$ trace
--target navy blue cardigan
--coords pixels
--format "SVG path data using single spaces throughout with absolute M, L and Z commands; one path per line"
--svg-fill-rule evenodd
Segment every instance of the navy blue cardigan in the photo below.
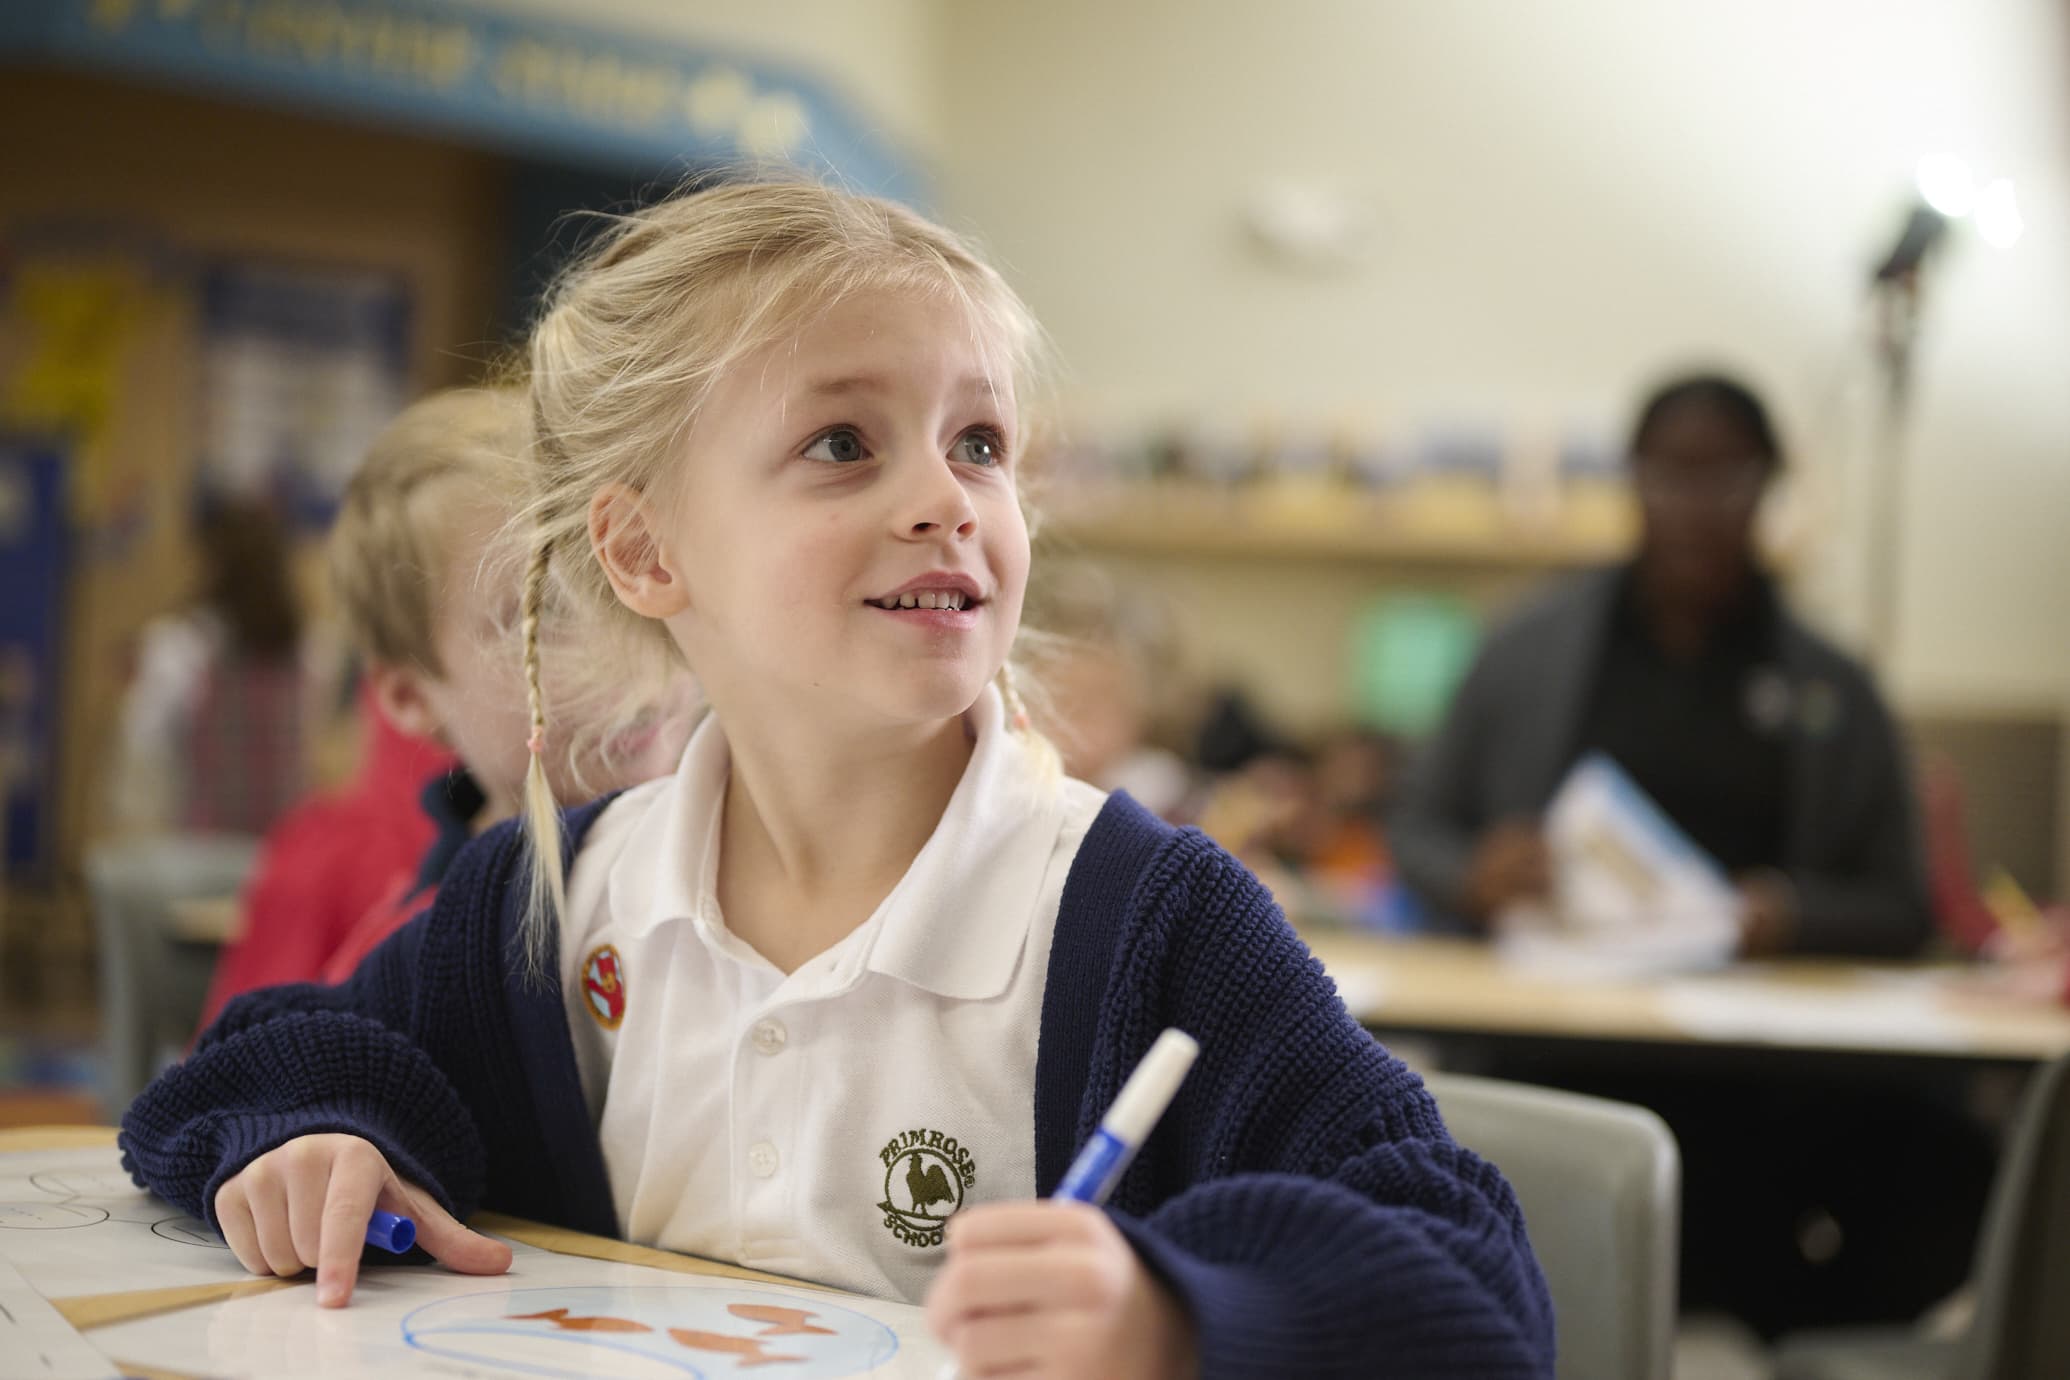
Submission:
M 1190 1313 L 1205 1377 L 1541 1377 L 1553 1372 L 1553 1312 L 1514 1197 L 1498 1171 L 1450 1139 L 1422 1082 L 1355 1023 L 1260 882 L 1201 833 L 1170 827 L 1119 794 L 1104 807 L 1076 857 L 1060 904 L 1039 1032 L 1035 1105 L 1037 1183 L 1053 1186 L 1159 1031 L 1176 1024 L 1200 1040 L 1200 1061 L 1109 1205 L 1115 1223 Z M 396 933 L 344 985 L 267 988 L 235 1000 L 187 1058 L 142 1093 L 123 1120 L 124 1164 L 142 1186 L 212 1223 L 216 1188 L 255 1156 L 305 1133 L 345 1132 L 371 1140 L 397 1170 L 463 1218 L 480 1206 L 611 1237 L 619 1232 L 600 1146 L 586 1107 L 557 979 L 521 977 L 514 944 L 525 888 L 523 840 L 510 825 L 488 832 L 458 857 L 431 910 Z M 571 850 L 602 808 L 600 801 L 566 816 Z

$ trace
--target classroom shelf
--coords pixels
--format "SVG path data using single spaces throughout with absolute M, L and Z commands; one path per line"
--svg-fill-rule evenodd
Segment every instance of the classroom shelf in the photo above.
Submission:
M 1042 539 L 1058 546 L 1117 554 L 1283 561 L 1317 561 L 1508 570 L 1572 568 L 1614 562 L 1629 553 L 1632 529 L 1628 514 L 1615 503 L 1590 503 L 1578 516 L 1528 523 L 1509 517 L 1493 503 L 1461 501 L 1457 495 L 1419 497 L 1370 494 L 1317 485 L 1227 489 L 1184 483 L 1134 483 L 1065 488 L 1043 497 Z

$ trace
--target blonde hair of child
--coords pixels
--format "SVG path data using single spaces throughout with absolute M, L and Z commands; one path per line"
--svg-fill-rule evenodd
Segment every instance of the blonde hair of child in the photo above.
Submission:
M 444 675 L 435 635 L 443 575 L 464 507 L 485 500 L 511 513 L 527 499 L 525 455 L 531 441 L 526 394 L 513 387 L 454 388 L 431 394 L 410 405 L 382 430 L 347 485 L 327 543 L 328 575 L 353 645 L 376 662 Z
M 725 183 L 616 219 L 550 290 L 529 345 L 535 464 L 531 551 L 524 582 L 525 667 L 534 744 L 551 739 L 536 630 L 542 605 L 564 599 L 572 617 L 679 656 L 663 626 L 621 606 L 588 539 L 591 497 L 608 485 L 626 485 L 668 510 L 683 443 L 713 386 L 741 359 L 796 335 L 810 320 L 853 293 L 882 290 L 933 294 L 962 308 L 987 371 L 1028 399 L 1042 342 L 1032 317 L 1003 279 L 956 236 L 902 206 L 805 181 Z M 552 960 L 552 923 L 567 901 L 558 807 L 536 753 L 526 784 L 524 819 L 531 847 L 530 886 L 524 929 L 525 961 L 535 975 Z M 1023 695 L 1009 664 L 998 679 L 1008 718 L 1053 769 L 1055 754 L 1029 727 Z
M 511 523 L 530 500 L 530 406 L 526 391 L 514 382 L 436 392 L 411 405 L 383 429 L 348 484 L 328 542 L 330 576 L 352 643 L 373 661 L 443 678 L 454 673 L 440 647 L 441 610 L 458 591 L 442 587 L 458 554 L 475 556 L 472 579 L 478 589 L 508 590 L 528 552 L 521 527 Z M 557 644 L 578 643 L 584 649 L 555 684 L 564 720 L 576 726 L 550 745 L 555 763 L 575 789 L 587 793 L 624 772 L 627 751 L 616 744 L 678 711 L 685 675 L 679 663 L 642 655 L 559 618 L 556 610 L 546 621 Z M 467 626 L 475 654 L 506 658 L 515 677 L 520 644 L 503 636 L 516 629 L 499 617 L 494 627 Z M 479 552 L 459 553 L 456 544 L 478 540 L 474 524 L 483 509 L 504 516 Z M 541 607 L 536 600 L 524 642 L 535 646 L 541 638 Z

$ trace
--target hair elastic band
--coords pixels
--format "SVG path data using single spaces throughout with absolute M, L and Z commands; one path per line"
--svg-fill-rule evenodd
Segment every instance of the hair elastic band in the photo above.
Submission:
M 527 740 L 527 746 L 530 753 L 536 757 L 543 753 L 545 747 L 544 728 L 538 728 L 533 731 Z

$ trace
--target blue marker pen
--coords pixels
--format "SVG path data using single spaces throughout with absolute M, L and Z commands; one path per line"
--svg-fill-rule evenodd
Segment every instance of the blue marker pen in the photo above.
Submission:
M 1196 1040 L 1175 1027 L 1164 1031 L 1132 1073 L 1096 1131 L 1078 1155 L 1052 1196 L 1057 1199 L 1085 1202 L 1097 1206 L 1104 1203 L 1172 1100 L 1199 1053 Z
M 376 1209 L 372 1214 L 365 1233 L 366 1242 L 391 1253 L 400 1254 L 410 1251 L 415 1241 L 416 1231 L 413 1220 L 407 1217 Z
M 1133 1071 L 1090 1140 L 1084 1145 L 1053 1194 L 1053 1199 L 1082 1202 L 1097 1206 L 1104 1203 L 1169 1105 L 1198 1055 L 1197 1041 L 1177 1028 L 1166 1028 Z M 940 1369 L 937 1380 L 960 1380 L 960 1370 L 952 1360 Z

